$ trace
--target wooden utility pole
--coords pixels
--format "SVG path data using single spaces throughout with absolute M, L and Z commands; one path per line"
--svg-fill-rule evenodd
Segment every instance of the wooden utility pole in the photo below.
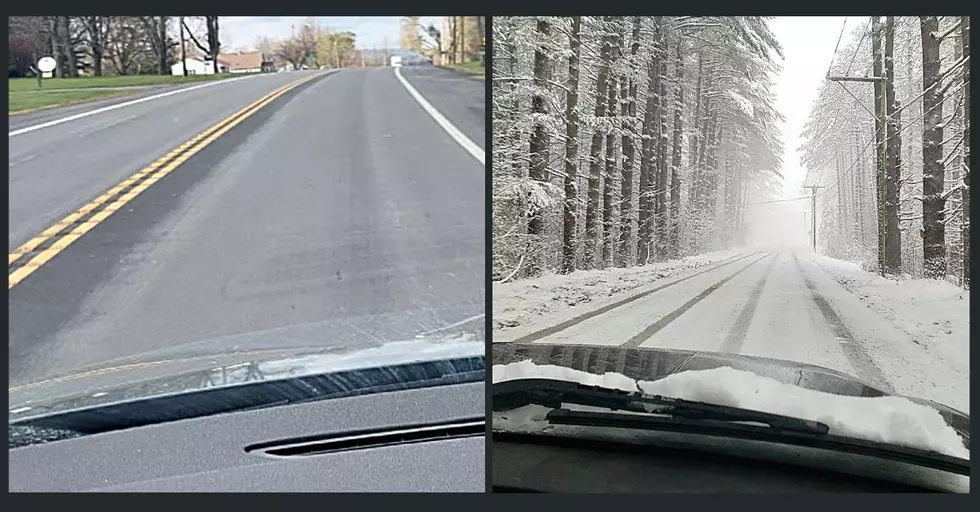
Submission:
M 899 163 L 897 156 L 890 158 L 886 151 L 888 139 L 886 135 L 890 123 L 889 112 L 897 112 L 897 107 L 889 96 L 895 96 L 886 74 L 890 69 L 883 69 L 883 52 L 885 59 L 890 58 L 890 48 L 882 49 L 881 41 L 884 31 L 879 17 L 872 17 L 872 48 L 873 60 L 872 77 L 827 75 L 826 80 L 840 83 L 845 82 L 869 82 L 874 84 L 875 106 L 873 114 L 875 118 L 876 172 L 876 187 L 878 230 L 878 255 L 879 271 L 883 276 L 886 272 L 898 272 L 900 268 L 900 246 L 897 225 L 897 196 L 892 207 L 888 208 L 889 198 L 897 195 L 897 175 L 892 183 L 888 183 L 891 167 L 894 163 L 896 176 Z M 891 130 L 897 138 L 898 125 L 892 121 Z M 894 212 L 894 219 L 888 218 L 890 212 Z
M 812 244 L 814 252 L 817 253 L 816 218 L 816 189 L 821 188 L 825 188 L 825 186 L 815 185 L 811 185 L 809 186 L 805 185 L 802 187 L 811 189 L 811 224 Z

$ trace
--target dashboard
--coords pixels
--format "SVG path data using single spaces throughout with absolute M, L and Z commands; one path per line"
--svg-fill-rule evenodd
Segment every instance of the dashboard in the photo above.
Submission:
M 909 465 L 865 457 L 843 456 L 805 448 L 778 446 L 767 443 L 717 441 L 707 449 L 692 449 L 677 443 L 657 445 L 614 442 L 600 440 L 494 432 L 491 458 L 494 492 L 569 493 L 741 493 L 824 492 L 935 492 L 949 476 Z
M 486 459 L 485 383 L 475 382 L 331 399 L 181 420 L 91 435 L 9 450 L 9 491 L 183 492 L 485 492 Z

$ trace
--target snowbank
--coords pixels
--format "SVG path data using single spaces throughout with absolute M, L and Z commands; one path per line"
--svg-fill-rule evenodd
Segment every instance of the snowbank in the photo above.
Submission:
M 656 381 L 638 381 L 617 373 L 595 374 L 552 365 L 537 365 L 529 360 L 505 365 L 494 365 L 492 371 L 493 383 L 524 378 L 550 378 L 576 381 L 584 384 L 667 396 L 802 418 L 827 424 L 832 434 L 931 450 L 969 460 L 969 451 L 958 434 L 948 426 L 938 411 L 901 397 L 877 397 L 873 398 L 842 396 L 811 390 L 783 383 L 774 379 L 727 367 L 678 373 Z
M 623 292 L 635 289 L 675 275 L 685 273 L 738 254 L 737 250 L 725 250 L 632 268 L 610 268 L 598 270 L 578 271 L 566 275 L 550 273 L 539 277 L 500 284 L 495 282 L 492 287 L 494 331 L 500 332 L 519 327 L 530 328 L 537 326 L 541 317 L 568 310 L 586 311 L 595 307 L 601 302 Z M 555 322 L 549 317 L 544 323 L 550 324 Z
M 848 325 L 849 329 L 862 340 L 870 355 L 878 361 L 895 390 L 901 394 L 928 398 L 969 413 L 969 292 L 946 281 L 923 279 L 888 279 L 861 269 L 859 265 L 811 253 L 800 258 L 824 272 L 812 272 L 811 276 Z M 864 308 L 873 311 L 874 315 L 858 314 Z
M 857 297 L 871 309 L 888 318 L 893 324 L 912 337 L 913 342 L 942 357 L 961 362 L 968 367 L 969 355 L 969 291 L 945 281 L 926 279 L 892 280 L 863 270 L 856 264 L 813 254 L 813 261 L 823 270 L 829 274 L 843 287 Z

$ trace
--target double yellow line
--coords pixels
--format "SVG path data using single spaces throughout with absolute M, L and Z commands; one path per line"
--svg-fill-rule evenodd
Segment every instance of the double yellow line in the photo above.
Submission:
M 296 87 L 313 79 L 314 75 L 283 86 L 255 101 L 187 141 L 105 192 L 89 203 L 54 224 L 13 251 L 8 256 L 8 267 L 60 233 L 66 228 L 110 201 L 103 209 L 77 225 L 69 232 L 62 235 L 55 242 L 8 275 L 8 291 L 15 286 L 82 236 L 140 194 L 218 138 L 271 102 Z M 122 196 L 118 194 L 138 181 L 139 183 Z

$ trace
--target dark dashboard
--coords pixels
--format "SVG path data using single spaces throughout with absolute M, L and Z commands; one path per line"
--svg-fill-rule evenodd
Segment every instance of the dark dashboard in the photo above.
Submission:
M 485 383 L 471 382 L 315 401 L 158 423 L 17 448 L 9 449 L 9 491 L 96 491 L 123 492 L 143 491 L 216 492 L 485 492 Z
M 503 432 L 493 432 L 491 458 L 494 492 L 517 493 L 687 493 L 880 492 L 943 492 L 943 485 L 951 476 L 905 464 L 767 443 L 754 443 L 702 439 L 700 449 L 679 442 L 639 443 Z

